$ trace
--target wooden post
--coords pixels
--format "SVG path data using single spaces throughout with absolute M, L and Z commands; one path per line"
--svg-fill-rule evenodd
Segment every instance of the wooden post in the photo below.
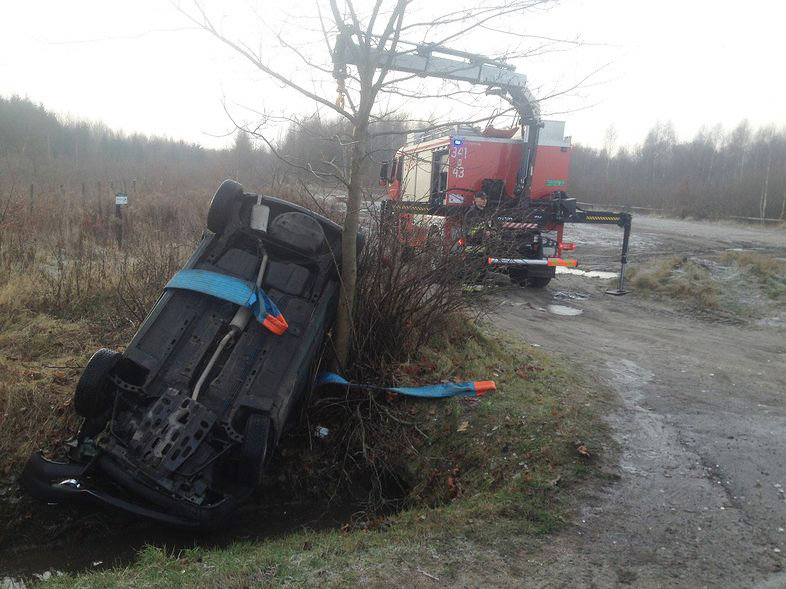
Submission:
M 123 233 L 123 216 L 122 211 L 123 207 L 116 203 L 115 208 L 116 237 L 119 250 L 122 249 Z
M 32 182 L 30 185 L 30 189 L 29 196 L 30 194 L 29 201 L 29 207 L 30 213 L 32 213 L 34 200 L 34 185 Z
M 124 222 L 122 209 L 128 204 L 128 197 L 126 193 L 120 192 L 115 194 L 115 213 L 116 233 L 116 237 L 118 245 L 118 248 L 122 249 Z
M 102 216 L 102 208 L 101 187 L 101 181 L 97 181 L 97 193 L 98 215 L 100 219 Z

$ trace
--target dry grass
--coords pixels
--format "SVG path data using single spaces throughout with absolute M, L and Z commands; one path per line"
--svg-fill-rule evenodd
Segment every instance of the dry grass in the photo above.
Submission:
M 721 262 L 735 265 L 754 278 L 761 286 L 770 298 L 775 299 L 786 297 L 786 260 L 778 259 L 768 255 L 753 251 L 726 251 L 720 257 Z
M 760 251 L 729 250 L 717 256 L 706 258 L 690 258 L 682 256 L 673 256 L 647 267 L 634 267 L 629 275 L 631 285 L 640 293 L 669 301 L 678 306 L 686 307 L 702 318 L 734 323 L 743 323 L 751 321 L 779 321 L 786 298 L 786 260 Z
M 639 291 L 653 293 L 663 297 L 677 299 L 688 304 L 697 309 L 713 309 L 718 307 L 718 288 L 708 268 L 697 261 L 684 256 L 674 256 L 660 262 L 657 266 L 651 268 L 631 267 L 628 275 L 630 284 Z
M 73 388 L 86 361 L 98 347 L 118 345 L 127 332 L 104 333 L 103 328 L 85 320 L 70 321 L 35 312 L 17 313 L 10 316 L 3 313 L 0 331 L 0 455 L 0 478 L 17 475 L 32 451 L 42 448 L 54 453 L 62 452 L 64 440 L 76 431 L 78 420 L 72 409 Z
M 111 217 L 72 199 L 64 203 L 37 201 L 35 208 L 12 207 L 0 229 L 0 424 L 0 477 L 16 477 L 30 452 L 40 447 L 56 453 L 62 449 L 63 440 L 74 433 L 78 423 L 71 406 L 73 388 L 86 361 L 99 347 L 120 347 L 126 342 L 167 279 L 180 266 L 199 237 L 202 228 L 192 229 L 207 203 L 206 196 L 198 207 L 179 206 L 176 210 L 160 195 L 147 195 L 128 211 L 123 249 L 115 244 Z

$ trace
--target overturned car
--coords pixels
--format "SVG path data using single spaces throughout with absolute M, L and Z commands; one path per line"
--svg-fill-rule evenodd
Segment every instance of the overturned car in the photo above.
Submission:
M 68 462 L 53 462 L 36 453 L 30 459 L 22 475 L 22 484 L 32 495 L 50 502 L 73 500 L 101 503 L 165 523 L 191 527 L 215 525 L 225 519 L 260 482 L 265 464 L 296 404 L 312 383 L 315 359 L 336 312 L 341 249 L 341 226 L 301 207 L 276 198 L 244 192 L 241 185 L 228 179 L 221 184 L 210 205 L 206 233 L 183 269 L 175 275 L 123 353 L 100 349 L 86 365 L 75 389 L 74 407 L 84 420 Z

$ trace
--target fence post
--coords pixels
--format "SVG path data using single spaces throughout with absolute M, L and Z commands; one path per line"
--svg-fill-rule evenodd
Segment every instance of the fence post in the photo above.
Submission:
M 116 233 L 116 237 L 119 249 L 122 249 L 123 235 L 123 213 L 122 211 L 128 203 L 128 198 L 127 193 L 121 192 L 115 193 L 115 213 Z
M 115 213 L 116 235 L 117 244 L 119 249 L 122 249 L 123 233 L 123 225 L 122 206 L 119 204 L 115 204 Z

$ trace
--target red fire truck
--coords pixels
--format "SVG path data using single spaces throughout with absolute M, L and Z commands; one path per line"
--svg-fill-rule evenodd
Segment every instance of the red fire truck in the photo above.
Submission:
M 475 195 L 482 193 L 488 197 L 488 217 L 500 228 L 515 236 L 506 251 L 497 252 L 497 257 L 488 256 L 488 264 L 505 267 L 514 281 L 533 286 L 545 286 L 554 274 L 556 266 L 576 266 L 576 260 L 563 258 L 561 253 L 574 249 L 576 245 L 563 242 L 563 224 L 551 223 L 541 226 L 534 219 L 524 220 L 511 216 L 518 170 L 527 142 L 516 135 L 519 129 L 480 129 L 476 127 L 459 125 L 426 133 L 410 133 L 406 145 L 398 152 L 391 165 L 383 165 L 382 180 L 387 186 L 390 199 L 396 203 L 406 202 L 410 210 L 421 206 L 422 214 L 403 213 L 407 225 L 405 233 L 414 245 L 424 244 L 427 233 L 441 230 L 448 241 L 463 245 L 466 230 L 464 211 L 474 203 Z M 530 200 L 549 202 L 558 194 L 563 196 L 567 189 L 571 147 L 569 138 L 564 136 L 564 121 L 543 121 L 538 137 L 530 187 Z M 511 253 L 518 259 L 527 262 L 515 263 Z
M 504 236 L 479 247 L 488 265 L 506 271 L 515 283 L 542 288 L 552 279 L 558 266 L 577 266 L 577 260 L 563 256 L 564 252 L 575 250 L 575 244 L 563 242 L 564 223 L 616 224 L 624 229 L 619 286 L 608 293 L 624 294 L 624 274 L 632 217 L 627 213 L 580 210 L 575 199 L 567 196 L 571 147 L 570 138 L 564 135 L 565 122 L 541 120 L 537 102 L 527 89 L 527 79 L 509 64 L 485 57 L 428 44 L 415 46 L 411 51 L 381 51 L 377 67 L 425 76 L 461 81 L 487 86 L 487 93 L 502 97 L 511 104 L 518 117 L 517 124 L 508 129 L 481 128 L 464 125 L 457 125 L 410 133 L 405 144 L 391 162 L 382 165 L 380 182 L 389 188 L 386 209 L 396 215 L 404 228 L 403 234 L 409 245 L 419 247 L 436 231 L 442 231 L 446 242 L 463 248 L 470 226 L 482 219 L 491 229 L 485 235 Z M 342 33 L 338 39 L 334 55 L 336 77 L 341 81 L 348 75 L 346 68 L 360 52 L 350 36 Z M 473 208 L 476 197 L 481 194 L 487 198 L 486 210 L 481 213 Z

